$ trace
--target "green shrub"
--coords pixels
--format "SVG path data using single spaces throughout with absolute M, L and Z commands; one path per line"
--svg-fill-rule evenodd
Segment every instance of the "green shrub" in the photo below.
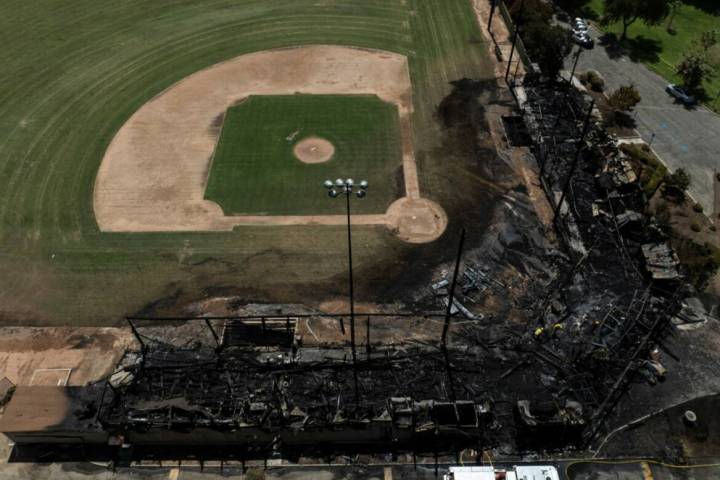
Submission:
M 663 195 L 670 198 L 673 198 L 682 202 L 685 198 L 685 193 L 691 182 L 691 176 L 682 168 L 678 168 L 674 173 L 670 174 L 665 177 L 665 182 L 663 191 Z
M 687 267 L 689 276 L 688 280 L 700 291 L 704 290 L 707 286 L 711 278 L 717 273 L 718 267 L 720 267 L 720 249 L 708 243 L 700 244 L 690 239 L 682 238 L 673 242 L 673 246 L 681 262 Z
M 690 227 L 692 231 L 696 232 L 700 232 L 701 230 L 701 226 L 696 223 L 692 223 Z
M 646 165 L 656 169 L 663 165 L 650 149 L 648 145 L 643 143 L 644 144 L 623 144 L 619 147 L 622 152 Z
M 698 213 L 702 213 L 704 210 L 703 206 L 701 204 L 697 203 L 696 202 L 693 206 L 693 210 Z
M 603 92 L 605 84 L 604 80 L 599 73 L 594 70 L 590 70 L 586 72 L 585 77 L 587 82 L 590 86 L 592 90 L 599 92 Z
M 630 84 L 631 85 L 622 85 L 608 97 L 608 103 L 615 111 L 622 112 L 626 112 L 631 110 L 641 101 L 641 97 L 637 89 L 634 85 Z

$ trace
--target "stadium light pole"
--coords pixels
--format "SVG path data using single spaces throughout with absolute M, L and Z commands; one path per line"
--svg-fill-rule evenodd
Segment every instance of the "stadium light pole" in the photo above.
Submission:
M 333 199 L 338 197 L 344 195 L 346 199 L 347 225 L 348 260 L 349 272 L 350 327 L 351 339 L 351 348 L 353 365 L 354 379 L 355 399 L 356 407 L 359 406 L 358 379 L 357 375 L 355 333 L 354 291 L 352 259 L 351 222 L 350 203 L 350 199 L 353 194 L 360 199 L 364 198 L 367 194 L 368 182 L 364 180 L 360 182 L 356 185 L 353 179 L 349 178 L 345 180 L 339 178 L 333 182 L 327 179 L 324 183 L 324 187 L 328 190 L 328 196 Z

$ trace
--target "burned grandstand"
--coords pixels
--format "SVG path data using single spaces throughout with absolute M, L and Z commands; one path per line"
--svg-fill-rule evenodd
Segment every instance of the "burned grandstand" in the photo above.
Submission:
M 587 448 L 606 427 L 606 417 L 619 405 L 631 410 L 643 407 L 623 404 L 624 394 L 638 382 L 655 384 L 666 375 L 658 353 L 688 292 L 682 281 L 682 271 L 662 232 L 644 212 L 644 196 L 635 175 L 610 137 L 596 124 L 592 105 L 574 88 L 529 81 L 515 90 L 520 112 L 504 122 L 513 137 L 531 141 L 543 187 L 554 210 L 554 236 L 537 219 L 525 194 L 510 190 L 479 247 L 459 251 L 458 263 L 444 266 L 417 299 L 424 311 L 344 314 L 333 315 L 298 306 L 242 305 L 233 316 L 128 319 L 139 348 L 127 352 L 113 374 L 103 382 L 85 387 L 22 387 L 16 392 L 0 422 L 0 428 L 14 440 L 19 454 L 44 444 L 46 455 L 63 455 L 60 445 L 81 441 L 84 455 L 96 448 L 105 456 L 127 461 L 139 458 L 253 459 L 317 457 L 358 454 L 399 454 L 454 455 L 468 447 L 478 453 L 491 447 L 505 453 Z M 26 401 L 33 388 L 48 389 Z

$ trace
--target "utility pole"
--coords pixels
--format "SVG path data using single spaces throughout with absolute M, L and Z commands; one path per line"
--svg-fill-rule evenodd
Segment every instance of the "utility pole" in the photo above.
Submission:
M 572 70 L 565 86 L 565 92 L 563 96 L 562 103 L 560 107 L 562 110 L 567 100 L 572 82 L 577 66 L 580 56 L 583 50 L 582 46 L 578 46 L 578 49 L 574 61 Z M 557 118 L 553 126 L 553 129 L 556 129 L 562 117 L 559 112 Z
M 491 31 L 491 27 L 494 14 L 497 6 L 497 2 L 502 0 L 493 0 L 492 3 L 491 7 L 491 11 L 490 13 L 487 27 L 488 31 Z
M 574 76 L 578 63 L 581 54 L 584 48 L 580 45 L 578 45 L 578 49 L 575 57 L 572 70 L 570 75 L 568 79 L 566 90 L 566 96 L 572 83 L 572 79 Z
M 130 318 L 126 318 L 127 321 L 133 334 L 140 345 L 143 352 L 145 349 L 146 345 L 142 339 L 134 324 Z
M 447 306 L 441 342 L 444 349 L 446 345 L 447 335 L 449 329 L 452 310 L 452 308 L 454 301 L 454 293 L 456 285 L 463 248 L 465 237 L 465 230 L 463 227 L 461 230 L 460 238 L 454 271 L 451 285 L 449 293 L 448 305 Z
M 516 42 L 518 37 L 519 31 L 519 26 L 516 25 L 513 37 L 510 55 L 508 61 L 508 63 L 505 75 L 505 79 L 506 83 L 507 81 L 512 63 L 512 59 L 514 54 Z
M 586 115 L 581 136 L 579 140 L 571 166 L 570 171 L 565 182 L 560 199 L 555 208 L 553 219 L 554 222 L 556 220 L 563 202 L 566 196 L 581 153 L 585 146 L 585 139 L 589 126 L 592 113 L 595 104 L 595 100 L 591 101 L 590 106 Z
M 371 353 L 370 336 L 370 318 L 369 314 L 366 318 L 366 352 L 368 363 L 370 360 Z
M 506 83 L 509 75 L 510 69 L 515 48 L 519 33 L 520 27 L 519 23 L 515 25 L 510 56 L 508 60 L 508 64 L 505 75 L 505 79 Z M 524 10 L 524 6 L 525 0 L 521 0 L 521 3 L 519 9 L 520 14 L 522 14 Z M 504 0 L 497 0 L 502 1 Z

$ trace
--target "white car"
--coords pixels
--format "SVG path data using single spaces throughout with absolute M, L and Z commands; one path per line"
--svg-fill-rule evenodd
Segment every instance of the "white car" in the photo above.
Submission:
M 572 38 L 574 42 L 580 45 L 585 48 L 590 49 L 594 48 L 594 41 L 587 32 L 573 30 L 572 34 Z
M 572 27 L 573 31 L 582 31 L 586 32 L 590 29 L 586 21 L 580 18 L 576 18 L 573 20 Z

